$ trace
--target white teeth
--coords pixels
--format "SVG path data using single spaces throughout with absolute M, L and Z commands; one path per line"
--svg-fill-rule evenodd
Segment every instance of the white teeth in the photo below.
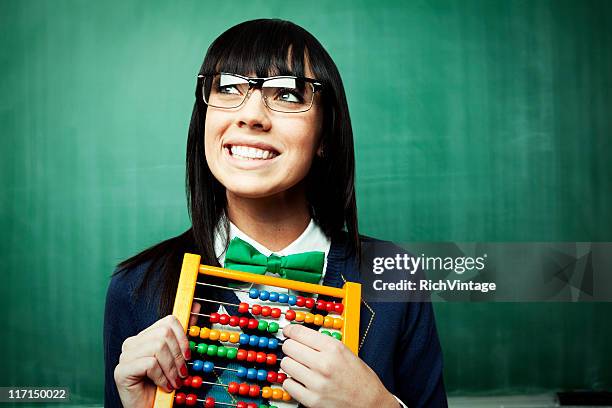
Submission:
M 246 146 L 231 146 L 230 150 L 232 155 L 240 158 L 251 159 L 264 159 L 262 160 L 274 158 L 276 154 L 270 151 Z

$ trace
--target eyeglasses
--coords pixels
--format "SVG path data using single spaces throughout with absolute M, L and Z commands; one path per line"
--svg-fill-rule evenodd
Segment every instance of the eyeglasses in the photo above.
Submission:
M 225 109 L 230 109 L 240 107 L 248 97 L 251 89 L 260 89 L 264 103 L 270 110 L 288 113 L 296 113 L 308 111 L 312 106 L 315 93 L 323 90 L 323 84 L 315 79 L 291 76 L 277 76 L 265 78 L 252 78 L 230 73 L 216 73 L 211 75 L 198 75 L 198 98 L 202 98 L 208 106 Z

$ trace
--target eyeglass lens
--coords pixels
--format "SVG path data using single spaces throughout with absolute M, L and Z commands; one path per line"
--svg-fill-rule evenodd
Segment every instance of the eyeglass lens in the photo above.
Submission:
M 283 112 L 300 112 L 309 110 L 312 104 L 314 93 L 314 88 L 312 84 L 296 77 L 279 77 L 265 80 L 262 85 L 261 91 L 265 103 L 272 110 Z M 241 77 L 230 74 L 218 74 L 205 77 L 202 91 L 206 103 L 211 106 L 222 108 L 235 108 L 241 105 L 246 98 L 250 87 L 249 81 Z

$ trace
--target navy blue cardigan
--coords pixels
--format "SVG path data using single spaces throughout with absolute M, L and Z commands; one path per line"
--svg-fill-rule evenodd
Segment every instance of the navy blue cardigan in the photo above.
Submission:
M 433 309 L 430 303 L 412 302 L 408 303 L 374 302 L 362 301 L 360 321 L 360 343 L 359 356 L 378 376 L 389 392 L 397 396 L 410 408 L 427 407 L 447 407 L 442 371 L 442 353 L 436 329 Z M 105 371 L 105 407 L 122 407 L 112 373 L 118 363 L 123 341 L 128 337 L 135 335 L 161 318 L 158 314 L 156 303 L 134 298 L 132 294 L 145 272 L 145 265 L 140 265 L 132 270 L 113 276 L 107 294 L 104 323 Z M 361 282 L 355 256 L 349 257 L 346 236 L 332 240 L 323 285 L 341 287 L 345 281 Z M 367 237 L 362 237 L 362 242 L 375 241 L 388 255 L 380 253 L 376 256 L 393 256 L 404 251 L 391 243 L 385 244 Z M 234 293 L 226 291 L 217 291 L 229 294 L 224 300 L 237 303 Z

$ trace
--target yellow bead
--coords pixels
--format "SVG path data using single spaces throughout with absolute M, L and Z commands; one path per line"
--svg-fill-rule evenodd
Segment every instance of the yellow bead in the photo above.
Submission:
M 318 326 L 320 326 L 322 325 L 324 320 L 324 316 L 317 314 L 314 318 L 314 324 Z
M 219 341 L 226 342 L 228 341 L 230 336 L 230 332 L 225 331 L 222 331 L 221 330 L 219 338 L 221 340 Z
M 213 341 L 219 340 L 220 334 L 219 330 L 210 330 L 209 339 Z
M 291 401 L 292 398 L 289 393 L 283 390 L 283 394 L 282 399 L 284 401 Z
M 315 317 L 314 314 L 310 313 L 306 313 L 304 321 L 306 323 L 313 323 Z
M 208 339 L 210 333 L 210 329 L 206 327 L 202 327 L 200 331 L 200 338 L 204 339 Z
M 272 399 L 277 400 L 282 399 L 283 394 L 283 390 L 279 388 L 273 388 L 272 391 Z
M 265 399 L 269 399 L 272 395 L 272 388 L 270 387 L 263 387 L 261 397 Z
M 333 320 L 333 324 L 332 328 L 337 329 L 339 330 L 343 328 L 343 319 L 341 318 L 334 318 Z
M 296 312 L 295 322 L 300 322 L 304 321 L 305 315 L 305 313 L 303 312 Z
M 324 319 L 323 323 L 323 327 L 327 328 L 331 328 L 333 324 L 333 318 L 330 316 L 325 316 Z
M 189 329 L 189 335 L 193 337 L 197 337 L 198 336 L 200 332 L 200 328 L 197 326 L 191 326 Z
M 238 343 L 239 341 L 239 334 L 240 333 L 232 332 L 229 337 L 229 341 L 232 343 Z

